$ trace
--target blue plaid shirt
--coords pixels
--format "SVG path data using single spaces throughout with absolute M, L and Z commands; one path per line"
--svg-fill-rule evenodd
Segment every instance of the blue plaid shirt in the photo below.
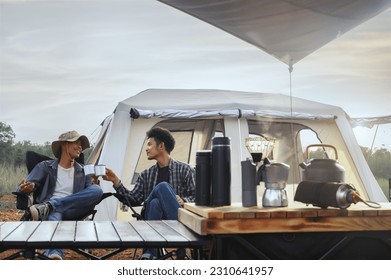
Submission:
M 169 166 L 169 183 L 173 188 L 176 194 L 180 196 L 185 202 L 194 202 L 195 190 L 195 170 L 190 165 L 171 159 Z M 116 188 L 117 193 L 122 194 L 125 198 L 120 201 L 131 206 L 140 206 L 147 198 L 155 186 L 157 181 L 158 169 L 158 165 L 156 164 L 148 169 L 144 170 L 137 179 L 135 186 L 132 190 L 125 188 L 122 183 Z

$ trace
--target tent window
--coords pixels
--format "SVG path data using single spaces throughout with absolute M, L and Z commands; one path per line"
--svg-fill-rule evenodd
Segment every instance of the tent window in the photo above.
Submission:
M 321 143 L 317 135 L 313 130 L 307 128 L 299 131 L 299 135 L 298 136 L 302 145 L 303 151 L 304 151 L 307 146 L 313 144 L 321 144 Z

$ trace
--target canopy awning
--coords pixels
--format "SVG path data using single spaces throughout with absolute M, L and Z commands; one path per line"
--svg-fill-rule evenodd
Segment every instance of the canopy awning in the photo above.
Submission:
M 351 123 L 353 127 L 358 127 L 358 126 L 371 128 L 376 125 L 386 124 L 390 124 L 391 122 L 391 115 L 387 115 L 389 116 L 372 117 L 366 118 L 353 118 L 351 119 Z
M 293 65 L 316 50 L 355 27 L 384 11 L 391 6 L 391 0 L 329 0 L 325 1 L 313 0 L 186 0 L 159 0 L 221 29 L 263 50 L 289 65 Z

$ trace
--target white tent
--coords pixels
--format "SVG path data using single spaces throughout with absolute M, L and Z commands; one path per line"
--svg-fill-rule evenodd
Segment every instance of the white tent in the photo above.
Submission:
M 105 164 L 117 173 L 126 187 L 132 188 L 133 176 L 154 163 L 145 159 L 144 145 L 146 131 L 156 125 L 165 127 L 173 131 L 177 144 L 172 156 L 177 159 L 188 162 L 194 166 L 196 151 L 210 148 L 210 141 L 213 136 L 221 133 L 231 138 L 231 172 L 232 176 L 231 195 L 231 202 L 241 202 L 241 162 L 250 156 L 244 144 L 248 135 L 262 135 L 276 138 L 277 142 L 274 148 L 272 160 L 286 163 L 291 166 L 287 189 L 291 203 L 296 186 L 302 180 L 298 165 L 303 161 L 303 146 L 310 136 L 311 140 L 335 146 L 338 152 L 338 162 L 346 168 L 345 181 L 354 185 L 363 197 L 375 201 L 388 201 L 373 176 L 361 152 L 350 125 L 350 119 L 341 108 L 279 94 L 217 90 L 163 89 L 148 89 L 119 103 L 112 114 L 104 120 L 99 138 L 89 160 L 93 163 Z M 115 220 L 121 217 L 118 207 L 118 201 L 113 197 L 99 203 L 96 220 Z M 110 183 L 102 181 L 103 191 L 114 191 Z

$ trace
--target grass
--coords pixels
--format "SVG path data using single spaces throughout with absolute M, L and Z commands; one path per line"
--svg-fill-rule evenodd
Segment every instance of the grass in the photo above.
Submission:
M 22 166 L 23 167 L 15 167 L 8 165 L 1 164 L 3 165 L 0 165 L 0 195 L 6 194 L 10 194 L 11 192 L 16 190 L 16 187 L 20 184 L 21 180 L 27 176 L 27 171 L 26 167 Z

